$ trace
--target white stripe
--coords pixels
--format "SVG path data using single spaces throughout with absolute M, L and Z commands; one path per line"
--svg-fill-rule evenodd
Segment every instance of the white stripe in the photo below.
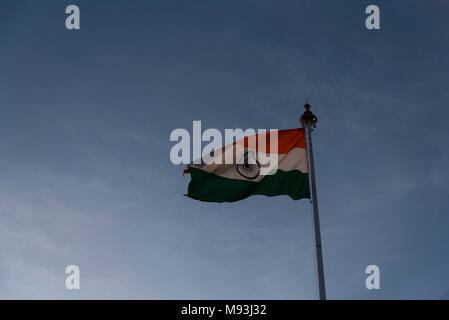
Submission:
M 253 179 L 249 179 L 239 173 L 237 166 L 237 162 L 235 159 L 241 160 L 244 156 L 246 152 L 250 153 L 256 151 L 248 148 L 234 148 L 235 154 L 231 157 L 235 160 L 230 162 L 234 164 L 220 164 L 214 163 L 202 165 L 197 165 L 191 164 L 187 167 L 197 168 L 220 176 L 225 178 L 254 181 L 257 182 L 261 180 L 266 176 L 260 175 L 260 167 L 259 170 L 259 175 Z M 297 170 L 303 173 L 308 173 L 307 168 L 306 149 L 300 148 L 294 148 L 287 154 L 278 154 L 277 168 L 283 171 L 290 171 Z M 211 159 L 220 159 L 221 155 L 221 151 L 215 153 Z M 258 153 L 258 160 L 261 155 L 267 157 L 267 154 L 260 152 Z M 276 165 L 272 163 L 269 167 L 273 167 Z M 224 154 L 229 158 L 229 153 Z M 238 168 L 242 171 L 242 165 Z M 242 161 L 238 162 L 242 164 Z M 257 173 L 257 170 L 253 171 Z

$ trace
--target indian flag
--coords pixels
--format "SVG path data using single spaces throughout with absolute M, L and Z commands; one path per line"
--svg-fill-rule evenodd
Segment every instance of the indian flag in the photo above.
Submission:
M 183 173 L 190 173 L 191 177 L 187 196 L 197 200 L 209 202 L 232 202 L 244 199 L 252 195 L 261 195 L 270 196 L 287 195 L 296 200 L 303 198 L 310 198 L 307 169 L 306 143 L 304 128 L 293 129 L 276 131 L 277 135 L 277 148 L 269 145 L 273 143 L 270 137 L 274 132 L 268 132 L 244 138 L 219 150 L 210 153 L 207 157 L 203 157 L 197 164 L 193 163 L 188 165 Z M 268 164 L 265 159 L 272 159 Z

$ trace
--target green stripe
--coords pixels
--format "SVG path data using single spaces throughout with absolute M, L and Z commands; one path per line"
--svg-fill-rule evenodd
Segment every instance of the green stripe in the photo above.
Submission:
M 188 168 L 191 175 L 191 181 L 188 188 L 188 192 L 187 196 L 197 200 L 209 202 L 232 202 L 244 199 L 252 195 L 263 195 L 267 196 L 288 195 L 295 200 L 303 198 L 310 198 L 309 194 L 308 175 L 296 170 L 286 172 L 279 170 L 273 175 L 267 175 L 259 182 L 226 178 L 195 168 Z

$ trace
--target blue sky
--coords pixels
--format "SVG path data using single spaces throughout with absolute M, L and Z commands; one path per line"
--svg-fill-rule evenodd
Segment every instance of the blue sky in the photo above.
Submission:
M 316 299 L 317 291 L 311 208 L 307 200 L 294 201 L 286 196 L 271 198 L 257 196 L 232 204 L 201 203 L 183 196 L 190 178 L 181 175 L 183 167 L 170 164 L 170 132 L 177 127 L 191 130 L 192 120 L 201 120 L 204 128 L 297 128 L 306 98 L 320 120 L 314 134 L 315 159 L 328 298 L 339 299 L 449 299 L 449 217 L 448 213 L 449 81 L 449 5 L 445 0 L 419 1 L 187 1 L 10 1 L 0 0 L 0 298 L 122 299 Z M 378 4 L 381 11 L 381 31 L 367 31 L 364 25 L 366 5 Z M 76 263 L 81 269 L 81 290 L 71 292 L 65 288 L 65 266 Z M 65 6 L 76 3 L 81 9 L 81 30 L 65 30 Z M 366 265 L 377 264 L 381 272 L 381 289 L 368 291 L 364 286 Z

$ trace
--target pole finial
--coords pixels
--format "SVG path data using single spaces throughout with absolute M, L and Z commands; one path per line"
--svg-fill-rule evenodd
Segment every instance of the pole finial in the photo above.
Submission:
M 311 107 L 309 103 L 307 103 L 303 106 L 306 110 L 303 114 L 300 119 L 300 122 L 303 127 L 310 126 L 314 128 L 316 128 L 317 118 L 310 110 Z

